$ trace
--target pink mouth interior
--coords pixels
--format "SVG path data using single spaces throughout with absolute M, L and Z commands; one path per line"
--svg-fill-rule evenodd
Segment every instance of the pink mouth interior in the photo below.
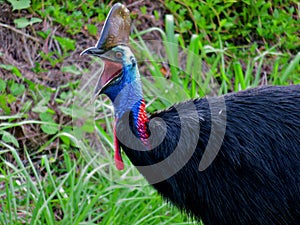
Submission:
M 122 64 L 120 63 L 114 62 L 107 60 L 103 60 L 105 64 L 104 67 L 104 69 L 101 76 L 101 80 L 100 83 L 102 87 L 106 85 L 108 83 L 115 77 L 119 75 L 122 71 Z

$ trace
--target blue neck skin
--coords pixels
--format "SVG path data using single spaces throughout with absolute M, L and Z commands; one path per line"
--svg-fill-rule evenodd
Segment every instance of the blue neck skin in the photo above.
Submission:
M 141 103 L 143 99 L 142 87 L 139 72 L 135 61 L 131 64 L 123 65 L 122 77 L 120 81 L 116 81 L 116 83 L 111 84 L 104 92 L 111 100 L 113 102 L 115 113 L 115 118 L 121 118 L 125 112 L 132 110 L 133 112 L 135 122 L 137 121 Z

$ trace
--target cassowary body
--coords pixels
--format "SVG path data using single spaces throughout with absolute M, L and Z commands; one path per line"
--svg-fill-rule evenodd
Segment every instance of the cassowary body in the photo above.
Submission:
M 131 161 L 144 176 L 163 197 L 191 215 L 203 221 L 205 225 L 295 225 L 300 224 L 300 85 L 294 85 L 283 87 L 270 86 L 252 89 L 213 98 L 206 98 L 191 100 L 177 105 L 148 117 L 146 113 L 138 67 L 134 56 L 128 47 L 121 44 L 107 48 L 102 48 L 99 41 L 96 47 L 89 48 L 84 53 L 95 55 L 103 59 L 105 67 L 96 87 L 96 95 L 104 92 L 112 101 L 114 106 L 116 123 L 115 128 L 115 157 L 117 168 L 122 169 L 123 165 L 120 149 L 124 151 Z M 206 158 L 209 163 L 206 167 L 201 167 L 201 162 L 207 153 Z
M 219 124 L 224 123 L 221 111 L 219 117 L 212 120 L 210 108 L 220 106 L 212 104 L 218 99 L 210 99 L 211 107 L 206 98 L 193 100 L 199 116 L 194 117 L 185 106 L 188 103 L 182 103 L 165 111 L 153 115 L 149 118 L 150 122 L 157 117 L 161 119 L 166 123 L 167 131 L 163 142 L 153 150 L 147 151 L 139 151 L 133 150 L 120 143 L 122 148 L 134 165 L 139 166 L 152 165 L 167 158 L 175 149 L 181 134 L 181 123 L 187 123 L 191 128 L 196 121 L 200 123 L 200 130 L 196 134 L 199 138 L 197 145 L 192 156 L 182 169 L 168 179 L 153 185 L 163 197 L 172 202 L 180 208 L 201 219 L 205 225 L 225 224 L 238 225 L 265 225 L 276 224 L 281 225 L 285 224 L 293 225 L 300 224 L 300 137 L 300 85 L 285 87 L 266 87 L 253 89 L 224 96 L 226 107 L 226 127 L 224 139 L 217 156 L 209 167 L 203 171 L 199 171 L 198 167 L 211 135 L 218 135 L 218 130 L 211 134 L 212 123 Z M 122 140 L 126 140 L 126 128 L 128 122 L 118 122 L 117 130 Z M 189 151 L 190 144 L 190 134 L 183 135 L 186 148 L 181 151 Z M 159 130 L 161 126 L 161 121 L 155 121 L 150 125 Z M 158 168 L 152 174 L 164 173 L 163 168 Z M 177 111 L 182 110 L 184 116 L 179 117 Z M 130 113 L 130 122 L 134 120 L 134 114 Z M 131 122 L 132 130 L 137 132 L 133 122 Z M 156 131 L 158 136 L 162 131 Z

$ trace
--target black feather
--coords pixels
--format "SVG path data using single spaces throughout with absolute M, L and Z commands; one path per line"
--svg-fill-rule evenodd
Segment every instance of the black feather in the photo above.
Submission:
M 147 147 L 136 138 L 129 137 L 128 126 L 138 136 L 133 121 L 132 113 L 128 112 L 117 122 L 117 134 L 122 148 L 132 162 L 163 197 L 191 215 L 203 221 L 205 225 L 295 225 L 300 224 L 300 85 L 294 85 L 285 87 L 271 86 L 262 87 L 225 95 L 217 98 L 202 98 L 181 103 L 151 116 L 148 126 L 150 137 L 154 140 L 163 139 L 161 143 L 153 149 L 149 150 L 156 144 L 152 141 Z M 206 170 L 199 171 L 199 165 L 209 142 L 211 148 L 207 150 L 213 159 L 216 152 L 216 157 Z M 143 166 L 152 165 L 163 161 L 167 162 L 162 166 L 153 166 L 145 170 Z M 177 158 L 170 157 L 178 145 Z M 188 154 L 192 155 L 186 163 L 185 159 Z M 127 142 L 123 140 L 130 140 L 130 147 Z M 193 140 L 197 140 L 195 148 Z M 155 184 L 155 179 L 161 180 Z M 139 151 L 133 149 L 144 149 Z

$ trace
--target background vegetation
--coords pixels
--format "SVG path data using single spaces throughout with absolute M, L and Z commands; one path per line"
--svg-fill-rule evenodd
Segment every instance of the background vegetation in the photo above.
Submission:
M 118 172 L 113 165 L 112 156 L 113 145 L 112 140 L 112 108 L 110 102 L 103 96 L 93 103 L 89 102 L 93 88 L 93 82 L 101 65 L 95 59 L 78 56 L 82 50 L 95 44 L 100 30 L 113 1 L 103 1 L 89 0 L 82 1 L 56 0 L 42 1 L 28 0 L 0 0 L 0 193 L 0 224 L 193 224 L 194 222 L 163 201 L 130 164 L 124 155 L 126 162 L 125 171 Z M 131 44 L 138 58 L 143 79 L 147 110 L 151 112 L 167 107 L 176 102 L 206 95 L 218 95 L 266 84 L 285 85 L 300 83 L 300 45 L 299 30 L 300 5 L 298 1 L 265 1 L 261 0 L 227 1 L 216 0 L 204 1 L 132 1 L 123 1 L 130 9 L 134 23 L 131 39 Z

